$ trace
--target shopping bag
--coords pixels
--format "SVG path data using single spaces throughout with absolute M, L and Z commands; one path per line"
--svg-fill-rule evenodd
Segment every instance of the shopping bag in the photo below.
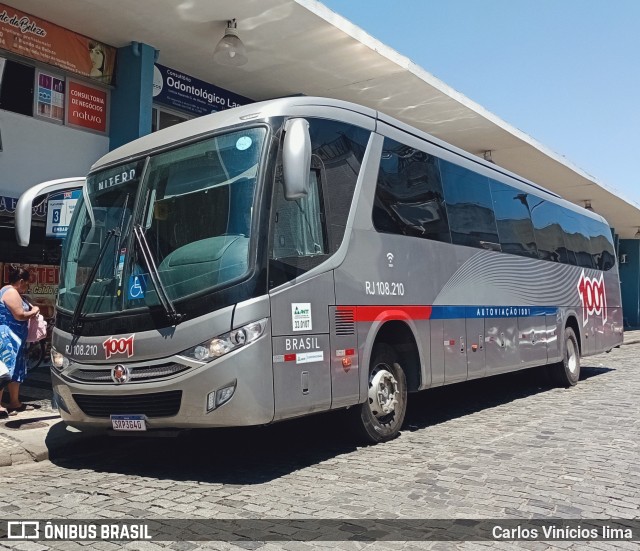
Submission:
M 28 326 L 27 342 L 34 343 L 32 342 L 37 342 L 43 339 L 47 336 L 47 323 L 41 314 L 37 314 L 29 319 Z

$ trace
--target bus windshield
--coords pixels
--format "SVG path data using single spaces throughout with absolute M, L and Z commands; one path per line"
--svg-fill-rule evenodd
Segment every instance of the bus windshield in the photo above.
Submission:
M 64 246 L 58 305 L 63 310 L 74 311 L 78 306 L 81 314 L 110 313 L 129 309 L 160 305 L 163 296 L 171 302 L 230 283 L 244 276 L 249 271 L 249 247 L 258 169 L 266 128 L 252 128 L 224 134 L 92 174 L 88 177 L 82 200 L 78 202 Z M 83 285 L 89 286 L 81 299 Z M 139 239 L 132 237 L 135 228 Z

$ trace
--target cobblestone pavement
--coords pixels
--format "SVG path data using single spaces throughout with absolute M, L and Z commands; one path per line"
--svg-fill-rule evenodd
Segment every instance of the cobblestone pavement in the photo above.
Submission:
M 572 390 L 551 388 L 540 384 L 540 373 L 532 370 L 437 389 L 411 396 L 405 431 L 392 442 L 370 447 L 356 447 L 342 425 L 342 416 L 329 414 L 263 428 L 231 429 L 193 433 L 174 439 L 140 441 L 132 438 L 106 438 L 74 457 L 2 469 L 5 497 L 0 518 L 165 518 L 313 518 L 317 519 L 370 518 L 636 518 L 640 517 L 640 397 L 639 343 L 591 358 L 583 359 L 582 381 Z M 303 551 L 309 549 L 485 549 L 489 547 L 539 549 L 637 549 L 637 542 L 469 542 L 458 544 L 439 542 L 253 542 L 134 542 L 123 545 L 127 549 L 247 549 Z M 121 543 L 23 542 L 13 547 L 27 551 L 43 549 L 119 549 Z

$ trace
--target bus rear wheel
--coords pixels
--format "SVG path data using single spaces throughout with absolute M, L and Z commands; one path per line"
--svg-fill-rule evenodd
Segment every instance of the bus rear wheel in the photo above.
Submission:
M 406 414 L 407 396 L 407 387 L 405 374 L 398 361 L 397 354 L 393 348 L 385 344 L 377 344 L 373 348 L 369 372 L 367 400 L 355 408 L 352 413 L 356 431 L 362 439 L 370 443 L 377 443 L 391 440 L 398 435 Z
M 571 327 L 566 327 L 564 333 L 563 360 L 550 366 L 550 373 L 552 381 L 559 386 L 569 387 L 577 384 L 580 376 L 580 352 L 577 338 L 574 331 Z

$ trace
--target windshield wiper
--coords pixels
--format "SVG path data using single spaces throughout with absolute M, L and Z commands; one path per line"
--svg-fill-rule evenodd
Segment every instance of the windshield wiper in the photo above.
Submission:
M 147 270 L 148 271 L 152 282 L 156 290 L 157 295 L 164 309 L 169 320 L 175 325 L 179 324 L 184 317 L 184 314 L 178 313 L 162 282 L 141 225 L 136 223 L 133 228 L 134 235 Z
M 113 237 L 116 236 L 120 237 L 121 233 L 121 229 L 117 227 L 108 231 L 101 247 L 98 255 L 85 282 L 77 302 L 73 315 L 71 323 L 71 328 L 72 334 L 76 334 L 77 331 L 82 325 L 80 321 L 81 312 L 89 292 L 107 249 L 107 247 Z

